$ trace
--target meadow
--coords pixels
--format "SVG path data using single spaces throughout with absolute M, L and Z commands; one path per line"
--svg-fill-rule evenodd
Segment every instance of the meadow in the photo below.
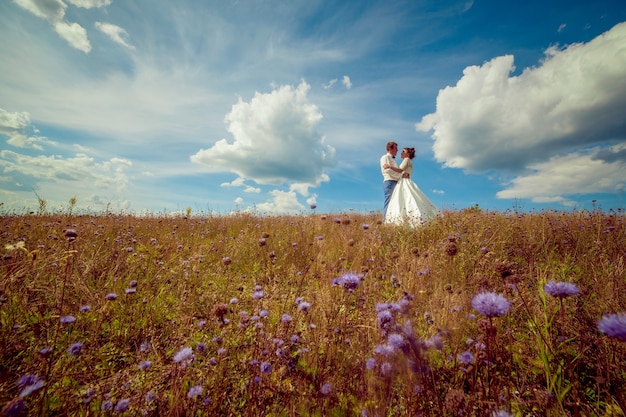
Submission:
M 473 208 L 446 212 L 418 229 L 380 224 L 380 213 L 306 213 L 294 216 L 261 216 L 243 212 L 228 216 L 200 215 L 151 215 L 51 213 L 5 214 L 1 217 L 2 256 L 0 291 L 0 406 L 4 416 L 114 415 L 195 416 L 625 416 L 626 406 L 626 224 L 624 211 L 492 212 Z

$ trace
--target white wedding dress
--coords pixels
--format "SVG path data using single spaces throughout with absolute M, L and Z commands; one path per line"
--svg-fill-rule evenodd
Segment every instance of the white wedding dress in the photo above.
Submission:
M 384 223 L 403 225 L 407 224 L 414 228 L 420 226 L 430 219 L 437 216 L 440 212 L 437 208 L 414 182 L 409 178 L 401 178 L 394 188 L 384 219 Z M 406 157 L 399 167 L 411 176 L 413 169 L 412 160 Z

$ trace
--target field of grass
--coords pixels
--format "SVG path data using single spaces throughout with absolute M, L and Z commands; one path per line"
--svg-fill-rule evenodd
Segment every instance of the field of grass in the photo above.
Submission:
M 623 416 L 626 410 L 626 217 L 622 211 L 488 212 L 476 208 L 447 212 L 417 230 L 380 224 L 380 215 L 351 213 L 269 217 L 241 213 L 233 216 L 157 216 L 49 214 L 2 215 L 2 256 L 0 291 L 0 403 L 3 415 L 19 415 L 298 416 Z

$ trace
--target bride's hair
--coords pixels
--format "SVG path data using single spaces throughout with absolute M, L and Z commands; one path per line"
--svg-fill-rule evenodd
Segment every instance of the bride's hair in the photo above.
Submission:
M 415 157 L 415 149 L 413 148 L 403 148 L 407 151 L 408 155 L 409 158 L 412 159 Z

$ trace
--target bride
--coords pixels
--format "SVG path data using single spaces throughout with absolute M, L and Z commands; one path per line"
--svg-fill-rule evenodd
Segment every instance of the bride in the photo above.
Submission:
M 415 148 L 404 148 L 401 154 L 403 160 L 399 167 L 394 167 L 386 164 L 383 168 L 389 168 L 399 173 L 408 174 L 403 176 L 397 183 L 393 191 L 384 219 L 384 223 L 401 224 L 408 224 L 412 227 L 418 226 L 439 214 L 439 210 L 410 178 L 413 171 L 413 167 L 412 160 L 415 156 Z

